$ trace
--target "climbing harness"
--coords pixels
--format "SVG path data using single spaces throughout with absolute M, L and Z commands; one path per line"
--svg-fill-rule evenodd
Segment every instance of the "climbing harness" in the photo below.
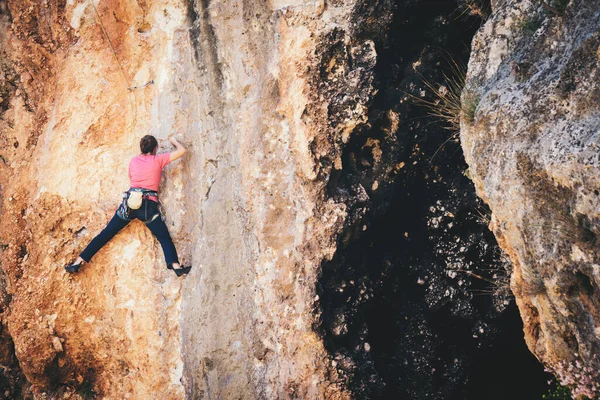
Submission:
M 117 211 L 117 215 L 122 219 L 127 220 L 131 220 L 130 215 L 131 211 L 140 209 L 143 203 L 145 205 L 144 214 L 144 219 L 145 223 L 151 222 L 159 216 L 163 216 L 159 209 L 159 212 L 152 216 L 152 218 L 148 221 L 148 201 L 150 197 L 154 197 L 158 200 L 158 193 L 157 191 L 140 188 L 131 188 L 123 193 L 123 199 Z M 158 205 L 160 208 L 161 205 L 159 200 Z

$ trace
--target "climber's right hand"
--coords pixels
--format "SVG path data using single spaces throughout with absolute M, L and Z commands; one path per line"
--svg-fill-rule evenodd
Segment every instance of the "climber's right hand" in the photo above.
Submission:
M 170 136 L 168 139 L 170 142 L 172 144 L 177 147 L 177 146 L 179 143 L 175 137 L 174 136 Z
M 187 151 L 181 143 L 179 143 L 175 137 L 171 136 L 170 138 L 169 136 L 169 140 L 176 148 L 176 150 L 170 153 L 170 162 L 172 162 L 182 157 Z

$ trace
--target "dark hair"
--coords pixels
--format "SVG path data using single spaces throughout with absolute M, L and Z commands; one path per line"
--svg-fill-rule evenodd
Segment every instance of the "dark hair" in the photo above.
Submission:
M 145 154 L 152 153 L 152 152 L 158 145 L 158 143 L 155 137 L 151 135 L 145 135 L 140 141 L 140 148 L 141 152 Z

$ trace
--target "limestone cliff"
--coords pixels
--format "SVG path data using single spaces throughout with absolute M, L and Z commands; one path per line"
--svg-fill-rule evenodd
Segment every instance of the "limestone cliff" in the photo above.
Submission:
M 0 155 L 0 235 L 5 288 L 3 321 L 12 339 L 20 367 L 36 395 L 70 397 L 97 394 L 111 398 L 345 398 L 313 328 L 316 278 L 321 261 L 333 255 L 337 234 L 347 215 L 345 204 L 325 200 L 325 183 L 333 168 L 340 168 L 339 152 L 357 125 L 363 123 L 373 92 L 373 67 L 377 57 L 371 37 L 383 33 L 390 7 L 385 1 L 325 1 L 47 0 L 1 0 Z M 138 139 L 149 132 L 159 139 L 161 151 L 169 151 L 167 136 L 175 133 L 190 150 L 185 159 L 167 167 L 161 189 L 168 225 L 183 261 L 195 265 L 189 277 L 181 280 L 165 269 L 161 250 L 141 222 L 132 223 L 75 276 L 66 275 L 63 269 L 111 217 L 128 183 L 126 162 L 138 152 Z
M 448 264 L 468 266 L 496 257 L 494 245 L 473 221 L 473 186 L 449 160 L 456 151 L 425 122 L 410 99 L 425 95 L 422 73 L 439 78 L 443 75 L 438 47 L 457 49 L 461 45 L 450 29 L 456 8 L 484 4 L 463 0 L 434 10 L 428 1 L 357 0 L 0 0 L 0 367 L 0 384 L 5 398 L 258 399 L 349 399 L 348 382 L 356 371 L 363 371 L 353 384 L 362 394 L 391 393 L 404 385 L 412 396 L 444 397 L 464 389 L 470 360 L 459 345 L 442 358 L 432 349 L 445 346 L 426 312 L 447 309 L 453 318 L 477 316 L 467 278 L 447 273 Z M 514 264 L 511 285 L 523 319 L 528 346 L 543 364 L 578 394 L 594 397 L 599 382 L 600 314 L 599 194 L 600 6 L 598 0 L 492 1 L 493 14 L 475 37 L 463 98 L 461 141 L 476 190 L 492 209 L 491 228 Z M 166 168 L 160 191 L 168 225 L 183 262 L 194 266 L 188 277 L 178 278 L 165 268 L 161 249 L 142 223 L 133 222 L 76 275 L 67 275 L 63 269 L 106 224 L 128 186 L 127 162 L 138 153 L 139 137 L 149 133 L 158 137 L 161 151 L 170 151 L 167 136 L 175 134 L 189 150 L 188 156 Z M 364 253 L 350 251 L 356 244 L 369 248 L 388 232 L 376 222 L 389 218 L 391 186 L 407 195 L 399 201 L 407 215 L 390 220 L 400 239 L 385 244 L 421 253 L 431 240 L 433 255 L 403 258 L 382 246 L 381 255 L 367 262 Z M 367 327 L 352 323 L 380 291 L 399 298 L 409 306 L 389 309 L 394 321 L 380 324 L 389 344 L 369 343 Z M 320 308 L 330 322 L 319 337 L 319 286 L 345 295 L 333 309 Z M 493 324 L 481 318 L 466 327 L 468 337 L 485 336 Z M 385 376 L 373 366 L 385 357 L 402 377 Z M 346 341 L 347 349 L 324 349 L 327 341 Z M 328 275 L 318 284 L 321 267 L 330 261 Z M 412 302 L 403 292 L 420 296 L 424 305 Z M 407 40 L 423 24 L 419 40 Z M 432 159 L 444 153 L 444 163 Z
M 489 205 L 492 211 L 491 226 L 502 247 L 509 255 L 515 267 L 511 283 L 525 326 L 525 337 L 529 348 L 547 368 L 573 389 L 574 394 L 597 398 L 600 379 L 600 253 L 598 249 L 600 229 L 600 159 L 599 154 L 600 116 L 600 2 L 592 0 L 566 1 L 495 1 L 493 16 L 474 38 L 466 85 L 462 95 L 464 107 L 461 127 L 461 141 L 478 193 Z

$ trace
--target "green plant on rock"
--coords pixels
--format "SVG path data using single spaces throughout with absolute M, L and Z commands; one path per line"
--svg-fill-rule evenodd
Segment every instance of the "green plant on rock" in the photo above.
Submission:
M 529 33 L 535 33 L 542 25 L 542 19 L 537 17 L 533 17 L 531 18 L 525 18 L 520 21 L 517 25 L 518 29 L 524 32 Z
M 542 395 L 542 400 L 571 400 L 572 396 L 571 392 L 569 388 L 565 386 L 561 386 L 561 385 L 554 382 L 551 387 L 546 394 Z

